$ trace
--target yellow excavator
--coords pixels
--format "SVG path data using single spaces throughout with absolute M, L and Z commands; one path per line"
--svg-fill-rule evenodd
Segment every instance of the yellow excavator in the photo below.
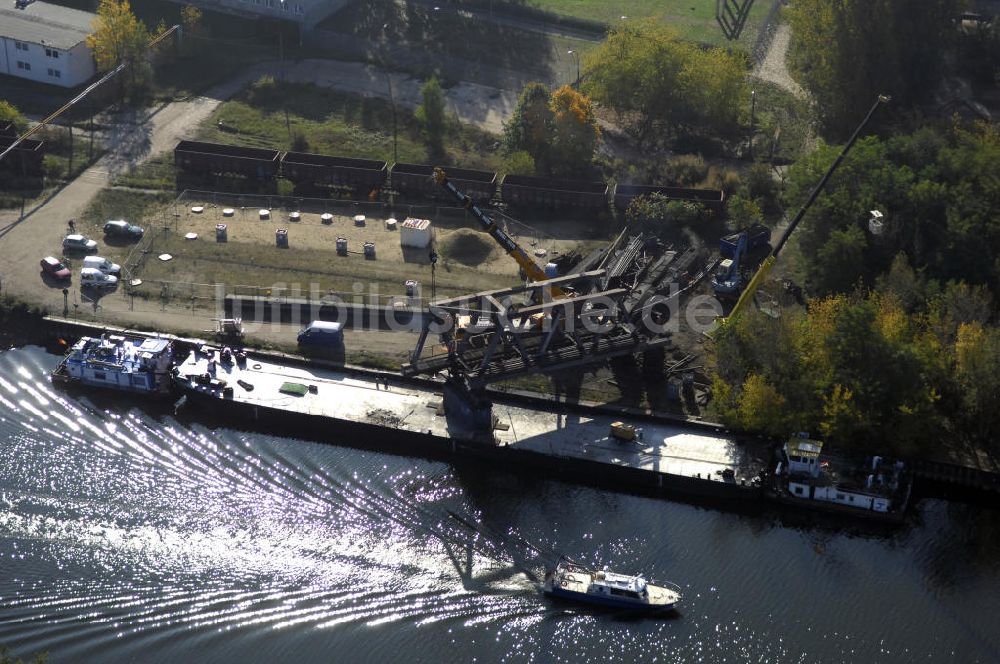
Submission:
M 834 161 L 817 184 L 806 201 L 793 219 L 776 244 L 771 252 L 763 261 L 743 291 L 727 318 L 720 320 L 723 325 L 729 320 L 736 317 L 747 305 L 752 300 L 757 289 L 765 281 L 776 262 L 778 256 L 790 236 L 823 189 L 832 175 L 855 143 L 861 132 L 867 124 L 879 106 L 889 102 L 890 98 L 885 95 L 879 95 L 867 114 L 855 130 Z

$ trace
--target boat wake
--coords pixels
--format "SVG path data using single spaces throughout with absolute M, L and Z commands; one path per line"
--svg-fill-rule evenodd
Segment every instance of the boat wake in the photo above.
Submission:
M 183 426 L 170 416 L 152 417 L 136 408 L 122 408 L 120 395 L 74 396 L 52 388 L 46 378 L 48 367 L 31 364 L 23 351 L 12 351 L 0 358 L 0 415 L 9 453 L 0 466 L 0 545 L 6 554 L 0 568 L 0 643 L 21 642 L 38 649 L 62 650 L 77 642 L 92 647 L 103 639 L 142 638 L 184 630 L 204 631 L 302 626 L 324 629 L 347 623 L 374 625 L 405 620 L 416 625 L 449 620 L 466 624 L 543 618 L 545 607 L 537 597 L 526 557 L 511 555 L 508 543 L 468 529 L 447 516 L 449 510 L 467 514 L 464 498 L 444 465 L 369 454 L 363 467 L 349 467 L 342 449 Z

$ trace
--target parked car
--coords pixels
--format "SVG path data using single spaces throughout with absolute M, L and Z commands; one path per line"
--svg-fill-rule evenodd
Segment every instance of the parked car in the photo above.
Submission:
M 97 250 L 98 244 L 96 241 L 92 240 L 81 234 L 70 234 L 65 237 L 63 241 L 63 249 L 90 253 Z
M 80 278 L 80 282 L 81 288 L 89 288 L 111 289 L 115 288 L 118 280 L 115 276 L 106 274 L 95 268 L 85 267 L 81 269 Z
M 338 350 L 344 348 L 344 340 L 342 328 L 342 324 L 338 322 L 313 321 L 298 333 L 297 340 L 300 348 L 305 349 L 311 348 L 318 349 Z
M 61 280 L 69 280 L 72 273 L 60 260 L 54 257 L 49 256 L 41 259 L 40 264 L 43 271 L 54 278 Z
M 83 259 L 83 267 L 88 268 L 95 268 L 106 274 L 117 276 L 120 272 L 120 265 L 112 262 L 111 261 L 100 256 L 88 256 Z
M 142 227 L 129 223 L 123 220 L 111 220 L 106 222 L 103 229 L 106 236 L 135 240 L 140 240 L 145 232 Z

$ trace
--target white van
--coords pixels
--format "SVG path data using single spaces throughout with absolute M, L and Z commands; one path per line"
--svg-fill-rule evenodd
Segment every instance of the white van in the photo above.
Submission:
M 107 275 L 117 275 L 120 271 L 120 265 L 119 265 L 99 256 L 88 256 L 83 259 L 83 267 L 96 269 Z
M 106 288 L 114 288 L 118 280 L 116 276 L 106 274 L 99 269 L 91 267 L 83 267 L 80 273 L 80 281 L 81 287 Z

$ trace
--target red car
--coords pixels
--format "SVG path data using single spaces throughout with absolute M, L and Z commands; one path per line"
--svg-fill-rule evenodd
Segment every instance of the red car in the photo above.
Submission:
M 57 258 L 49 256 L 42 259 L 40 264 L 43 271 L 56 279 L 67 280 L 71 278 L 71 271 Z

